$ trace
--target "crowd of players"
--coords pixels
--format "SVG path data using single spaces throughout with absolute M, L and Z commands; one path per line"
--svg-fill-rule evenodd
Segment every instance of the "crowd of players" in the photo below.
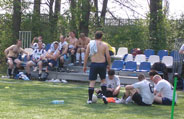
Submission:
M 46 68 L 46 74 L 49 75 L 48 71 L 49 67 L 55 67 L 59 59 L 59 67 L 62 68 L 66 59 L 70 57 L 71 61 L 70 65 L 79 64 L 80 62 L 83 66 L 84 61 L 85 53 L 87 46 L 91 40 L 88 36 L 87 38 L 84 33 L 80 33 L 79 39 L 76 38 L 76 35 L 74 31 L 73 31 L 69 33 L 69 37 L 65 37 L 62 35 L 60 35 L 60 41 L 55 41 L 51 44 L 50 48 L 47 52 L 46 49 L 46 45 L 45 45 L 41 36 L 37 37 L 34 37 L 30 47 L 34 49 L 33 50 L 32 57 L 30 58 L 30 54 L 29 54 L 21 48 L 22 44 L 22 40 L 17 40 L 16 44 L 11 46 L 6 49 L 5 50 L 5 54 L 8 65 L 8 75 L 11 76 L 14 74 L 14 76 L 18 73 L 18 69 L 20 69 L 22 62 L 19 58 L 19 54 L 26 54 L 28 59 L 30 59 L 26 64 L 25 71 L 26 69 L 26 74 L 29 78 L 30 76 L 30 70 L 32 66 L 34 66 L 38 67 L 39 71 L 38 76 L 40 78 L 42 73 L 42 69 L 44 65 Z M 112 55 L 114 51 L 112 49 L 111 53 Z M 12 71 L 14 68 L 14 72 Z M 111 47 L 110 44 L 109 47 Z
M 88 91 L 89 97 L 87 101 L 88 105 L 92 103 L 92 97 L 94 92 L 94 88 L 98 73 L 101 79 L 101 89 L 97 89 L 95 90 L 98 95 L 98 97 L 103 99 L 104 103 L 107 104 L 108 102 L 106 97 L 117 97 L 120 92 L 120 81 L 114 70 L 110 70 L 111 61 L 110 58 L 110 54 L 113 54 L 113 51 L 110 45 L 102 41 L 103 32 L 98 31 L 95 35 L 95 40 L 90 40 L 90 38 L 86 37 L 84 33 L 81 33 L 79 39 L 77 39 L 74 32 L 70 32 L 68 37 L 65 38 L 63 35 L 60 35 L 60 41 L 54 41 L 51 45 L 48 51 L 45 50 L 45 45 L 41 36 L 33 39 L 31 46 L 34 50 L 33 51 L 32 58 L 26 64 L 26 75 L 30 78 L 30 68 L 33 66 L 38 66 L 39 70 L 38 77 L 41 78 L 42 70 L 43 66 L 46 66 L 46 71 L 48 76 L 48 67 L 53 67 L 57 64 L 57 60 L 61 61 L 60 62 L 60 66 L 62 67 L 69 53 L 71 58 L 71 64 L 72 66 L 75 62 L 79 64 L 80 58 L 83 65 L 83 71 L 86 72 L 86 64 L 90 55 L 91 61 L 90 70 L 88 79 L 90 80 Z M 125 93 L 121 99 L 115 101 L 115 103 L 127 103 L 133 100 L 136 104 L 141 105 L 148 106 L 152 105 L 153 102 L 165 105 L 171 105 L 173 96 L 173 86 L 169 82 L 165 80 L 155 71 L 152 71 L 149 73 L 151 81 L 153 81 L 155 85 L 155 89 L 153 84 L 147 80 L 143 74 L 139 75 L 138 78 L 139 82 L 131 85 L 127 85 L 125 88 Z M 14 67 L 14 72 L 17 72 L 20 67 L 22 62 L 18 57 L 20 53 L 24 53 L 30 58 L 29 54 L 21 48 L 22 44 L 21 45 L 21 40 L 17 40 L 16 44 L 9 47 L 5 50 L 5 54 L 8 65 L 8 73 L 10 77 L 12 74 L 12 70 Z M 106 76 L 106 69 L 108 69 L 108 76 Z M 177 97 L 175 101 L 176 104 Z

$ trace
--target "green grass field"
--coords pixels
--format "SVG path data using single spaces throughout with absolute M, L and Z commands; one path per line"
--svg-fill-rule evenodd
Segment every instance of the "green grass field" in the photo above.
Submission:
M 167 106 L 155 105 L 148 107 L 138 106 L 134 104 L 125 105 L 121 104 L 110 104 L 106 105 L 100 100 L 95 104 L 88 105 L 86 102 L 88 97 L 87 94 L 87 87 L 88 87 L 86 83 L 81 84 L 77 83 L 57 84 L 45 82 L 33 81 L 26 81 L 6 79 L 0 79 L 0 119 L 135 119 L 170 119 L 171 106 Z M 174 119 L 184 119 L 184 92 L 178 91 L 178 102 L 175 108 Z M 65 100 L 64 104 L 54 104 L 49 103 L 53 100 Z M 121 89 L 121 96 L 124 91 L 125 90 Z

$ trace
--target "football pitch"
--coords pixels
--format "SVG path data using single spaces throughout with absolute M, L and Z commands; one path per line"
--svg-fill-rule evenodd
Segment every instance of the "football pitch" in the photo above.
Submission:
M 103 101 L 99 99 L 96 104 L 86 104 L 87 99 L 88 97 L 87 92 L 87 83 L 69 83 L 65 84 L 59 83 L 53 83 L 34 81 L 27 81 L 7 79 L 0 79 L 0 119 L 170 119 L 171 111 L 171 106 L 154 105 L 150 107 L 140 106 L 133 104 L 127 104 L 129 105 L 121 104 L 114 104 L 112 103 L 107 105 L 103 104 Z M 184 119 L 184 92 L 180 91 L 177 91 L 178 97 L 178 102 L 176 107 L 175 105 L 174 119 Z M 54 100 L 64 100 L 64 104 L 50 104 Z M 123 95 L 124 89 L 123 87 L 121 90 L 121 96 Z

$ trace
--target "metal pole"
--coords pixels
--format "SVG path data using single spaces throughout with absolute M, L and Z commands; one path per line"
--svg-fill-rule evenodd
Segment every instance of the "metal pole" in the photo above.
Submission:
M 174 111 L 175 101 L 176 93 L 177 79 L 177 75 L 179 74 L 175 73 L 174 84 L 173 96 L 172 103 L 171 115 L 171 119 L 174 119 Z

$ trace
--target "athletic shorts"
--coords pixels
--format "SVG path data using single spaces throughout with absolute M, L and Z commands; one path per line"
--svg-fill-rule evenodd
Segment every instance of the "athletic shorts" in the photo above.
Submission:
M 52 59 L 47 61 L 49 62 L 47 63 L 50 63 L 54 66 L 52 67 L 56 66 L 57 63 L 58 62 Z
M 16 64 L 15 61 L 15 60 L 19 58 L 11 57 L 7 57 L 10 58 L 11 58 L 14 64 Z M 6 57 L 6 62 L 8 62 L 8 59 Z
M 106 97 L 118 97 L 119 93 L 117 95 L 113 95 L 113 92 L 111 91 L 106 91 Z M 102 95 L 102 91 L 100 89 L 99 92 L 97 94 L 101 93 Z
M 162 100 L 162 104 L 165 105 L 172 105 L 172 100 L 169 99 L 165 97 L 163 97 Z M 176 103 L 175 102 L 175 104 L 176 104 Z
M 96 80 L 97 78 L 98 73 L 100 77 L 101 79 L 101 80 L 106 78 L 106 67 L 107 67 L 106 63 L 91 63 L 90 68 L 89 76 L 89 80 Z
M 151 104 L 147 104 L 142 101 L 142 99 L 141 95 L 137 92 L 132 96 L 132 100 L 137 104 L 143 106 L 151 106 Z
M 35 62 L 33 61 L 31 62 L 35 65 L 33 66 L 37 66 L 39 62 L 43 62 L 41 61 Z

